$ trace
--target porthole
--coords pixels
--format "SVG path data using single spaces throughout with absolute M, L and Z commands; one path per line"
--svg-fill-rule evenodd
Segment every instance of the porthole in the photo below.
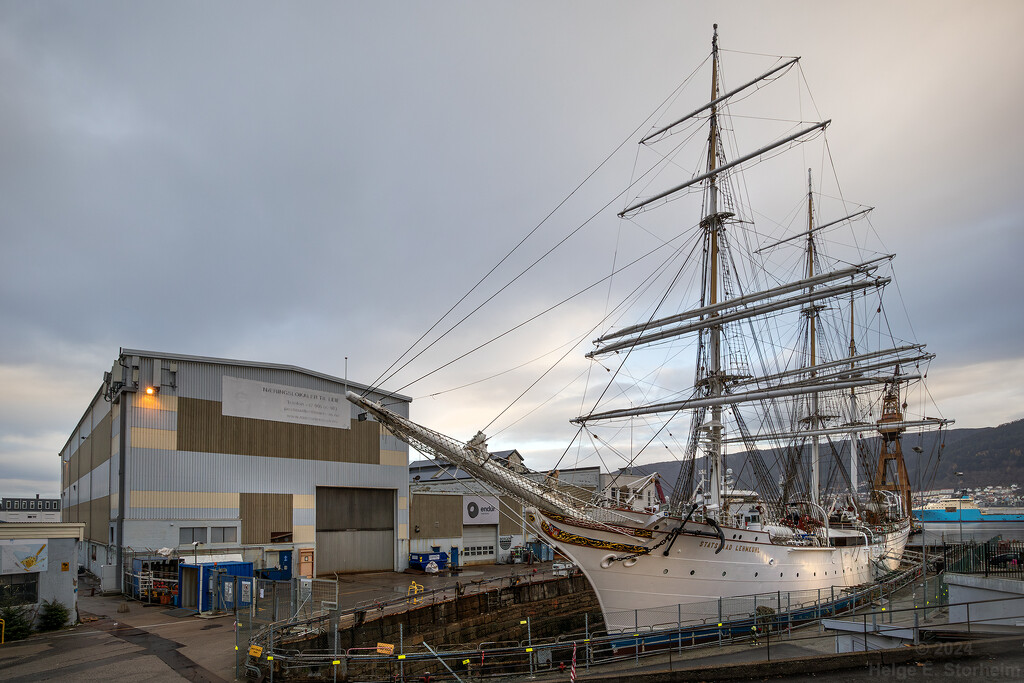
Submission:
M 663 574 L 668 574 L 668 570 L 669 571 L 666 567 L 666 569 L 663 569 Z
M 736 534 L 733 534 L 731 538 L 734 540 L 736 539 Z
M 758 576 L 758 572 L 755 572 L 754 577 L 756 578 Z
M 800 574 L 798 573 L 800 572 L 796 573 L 796 577 L 799 578 Z
M 780 572 L 780 578 L 783 577 L 783 573 Z
M 738 538 L 740 539 L 738 540 L 742 540 L 742 534 L 740 534 Z
M 689 572 L 691 576 L 695 574 L 695 570 L 690 570 L 690 572 Z
M 816 577 L 816 572 L 814 572 L 814 576 Z
M 726 576 L 727 571 L 723 571 L 722 574 L 723 577 Z

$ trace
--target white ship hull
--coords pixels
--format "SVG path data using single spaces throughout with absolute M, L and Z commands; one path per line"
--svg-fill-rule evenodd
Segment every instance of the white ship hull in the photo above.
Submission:
M 715 538 L 679 534 L 666 557 L 667 541 L 648 554 L 637 555 L 628 546 L 652 547 L 664 541 L 677 522 L 673 520 L 645 538 L 572 521 L 531 509 L 527 516 L 540 536 L 576 564 L 592 584 L 599 600 L 609 633 L 677 624 L 677 605 L 707 603 L 722 598 L 777 592 L 821 592 L 822 597 L 840 596 L 842 589 L 872 582 L 881 571 L 898 568 L 909 533 L 909 522 L 886 534 L 876 534 L 872 544 L 843 547 L 803 547 L 770 543 L 767 531 L 721 527 L 726 537 L 721 552 L 715 553 L 721 542 Z M 688 521 L 687 530 L 715 533 L 711 526 Z

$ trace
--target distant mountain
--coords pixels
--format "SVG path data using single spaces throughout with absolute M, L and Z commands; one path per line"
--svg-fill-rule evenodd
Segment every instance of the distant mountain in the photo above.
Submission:
M 989 428 L 969 429 L 952 429 L 941 433 L 907 434 L 903 440 L 904 457 L 914 490 L 966 487 L 972 488 L 988 486 L 1018 484 L 1024 488 L 1024 419 Z M 676 483 L 682 463 L 676 461 L 664 461 L 631 468 L 632 474 L 647 474 L 657 470 L 668 489 Z M 749 467 L 745 467 L 745 454 L 729 455 L 727 466 L 736 472 L 738 486 L 752 488 L 755 484 Z M 772 466 L 777 457 L 771 450 L 764 453 L 764 459 L 776 478 L 779 472 Z M 822 480 L 827 482 L 830 470 L 825 462 Z M 826 448 L 823 443 L 822 456 L 826 460 Z M 956 476 L 955 472 L 963 472 L 963 478 Z

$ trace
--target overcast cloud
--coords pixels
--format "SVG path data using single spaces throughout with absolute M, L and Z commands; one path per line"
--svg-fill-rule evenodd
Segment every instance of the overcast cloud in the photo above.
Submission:
M 943 412 L 964 427 L 990 426 L 1023 417 L 1024 215 L 1023 40 L 1024 4 L 1008 2 L 711 3 L 609 2 L 264 3 L 0 2 L 0 236 L 0 495 L 59 494 L 58 453 L 121 347 L 289 364 L 339 376 L 370 383 L 645 118 L 708 53 L 712 23 L 719 23 L 723 48 L 800 56 L 817 108 L 833 120 L 828 141 L 847 195 L 877 207 L 872 219 L 888 249 L 898 254 L 899 286 L 917 337 L 937 353 L 928 384 Z M 430 399 L 430 395 L 549 352 L 559 354 L 593 322 L 577 308 L 495 351 L 508 352 L 504 366 L 483 358 L 409 386 L 414 419 L 465 439 L 490 422 L 545 362 L 510 373 L 497 383 Z M 519 319 L 551 304 L 550 292 L 573 292 L 576 272 L 563 263 L 539 270 L 476 322 L 385 385 L 394 390 Z M 565 394 L 513 428 L 507 415 L 492 448 L 520 448 L 534 467 L 544 467 L 575 431 L 566 422 L 579 413 L 579 396 Z M 608 269 L 608 236 L 566 246 L 587 284 Z M 583 218 L 579 212 L 503 271 L 513 273 Z M 627 176 L 597 181 L 617 193 Z

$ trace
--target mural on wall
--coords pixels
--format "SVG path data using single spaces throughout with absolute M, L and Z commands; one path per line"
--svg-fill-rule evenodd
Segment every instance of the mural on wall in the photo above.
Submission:
M 0 574 L 35 573 L 47 571 L 48 564 L 47 551 L 47 541 L 43 539 L 12 539 L 0 541 Z

